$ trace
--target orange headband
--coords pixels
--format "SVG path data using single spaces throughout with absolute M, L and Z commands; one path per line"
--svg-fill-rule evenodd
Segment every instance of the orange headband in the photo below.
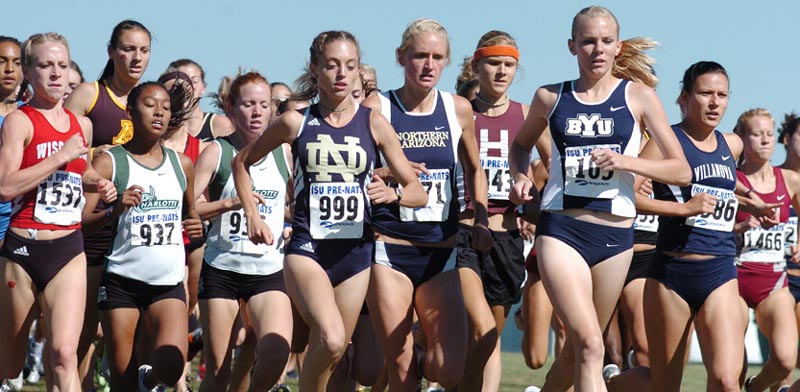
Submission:
M 487 57 L 494 56 L 510 56 L 514 58 L 518 61 L 520 56 L 518 49 L 512 46 L 500 45 L 493 46 L 483 47 L 475 51 L 473 57 L 476 60 Z

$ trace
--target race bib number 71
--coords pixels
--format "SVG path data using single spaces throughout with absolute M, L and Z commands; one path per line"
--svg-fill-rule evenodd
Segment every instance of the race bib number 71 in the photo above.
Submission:
M 411 221 L 420 222 L 443 222 L 447 220 L 449 216 L 449 210 L 452 194 L 450 173 L 449 169 L 429 169 L 430 175 L 424 173 L 420 173 L 420 182 L 427 193 L 428 199 L 427 203 L 424 207 L 416 208 L 400 207 L 400 217 L 402 221 L 407 222 Z

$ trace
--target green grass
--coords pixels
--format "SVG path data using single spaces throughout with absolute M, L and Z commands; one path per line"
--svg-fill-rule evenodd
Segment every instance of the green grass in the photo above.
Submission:
M 503 352 L 502 356 L 503 366 L 503 373 L 500 392 L 522 392 L 524 388 L 530 385 L 542 385 L 547 370 L 552 360 L 548 361 L 547 365 L 541 369 L 535 370 L 529 369 L 525 364 L 521 353 L 517 352 Z M 685 371 L 681 390 L 686 392 L 701 391 L 705 391 L 706 374 L 705 369 L 702 364 L 689 364 Z M 33 386 L 26 386 L 22 391 L 45 391 L 43 379 L 41 383 Z M 748 373 L 750 375 L 754 374 L 759 370 L 759 366 L 750 366 Z M 296 382 L 289 382 L 288 384 L 292 389 L 292 391 L 298 391 Z M 197 391 L 197 385 L 193 385 L 195 391 Z

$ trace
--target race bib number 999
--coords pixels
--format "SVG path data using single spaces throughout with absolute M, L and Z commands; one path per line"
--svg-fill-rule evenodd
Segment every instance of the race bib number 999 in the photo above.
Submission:
M 82 177 L 78 174 L 66 171 L 58 170 L 46 178 L 37 188 L 36 201 L 34 209 L 34 218 L 37 222 L 62 226 L 70 226 L 81 222 L 81 213 L 85 200 L 82 191 Z
M 686 218 L 685 223 L 689 226 L 724 232 L 732 232 L 735 221 L 735 216 L 738 206 L 738 202 L 732 190 L 710 187 L 698 184 L 692 184 L 691 193 L 692 197 L 700 193 L 707 193 L 717 197 L 717 202 L 713 213 L 708 213 Z
M 619 178 L 614 171 L 604 171 L 594 163 L 590 154 L 595 149 L 609 149 L 621 154 L 620 145 L 592 145 L 586 146 L 569 147 L 565 149 L 565 187 L 564 191 L 565 195 L 602 199 L 613 199 L 619 193 Z
M 449 216 L 450 202 L 452 198 L 451 177 L 450 169 L 429 169 L 430 175 L 424 173 L 420 173 L 420 181 L 424 189 L 427 193 L 428 199 L 427 203 L 424 207 L 416 208 L 400 207 L 400 217 L 403 222 L 443 222 L 447 220 Z
M 364 198 L 362 189 L 357 182 L 343 182 L 339 183 L 312 183 L 310 189 L 310 212 L 311 216 L 310 231 L 313 239 L 350 239 L 361 238 L 363 234 L 364 212 Z

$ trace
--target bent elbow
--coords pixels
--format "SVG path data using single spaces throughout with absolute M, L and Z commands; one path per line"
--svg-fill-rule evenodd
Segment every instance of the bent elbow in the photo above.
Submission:
M 18 196 L 14 190 L 13 190 L 8 187 L 4 186 L 0 186 L 0 202 L 5 203 L 11 202 L 12 200 Z
M 679 173 L 679 181 L 678 185 L 684 187 L 690 186 L 692 178 L 692 172 L 690 167 L 687 162 L 684 162 Z
M 419 194 L 415 194 L 414 197 L 409 198 L 408 203 L 408 207 L 413 208 L 418 208 L 425 207 L 427 203 L 428 199 L 426 194 L 423 192 Z

